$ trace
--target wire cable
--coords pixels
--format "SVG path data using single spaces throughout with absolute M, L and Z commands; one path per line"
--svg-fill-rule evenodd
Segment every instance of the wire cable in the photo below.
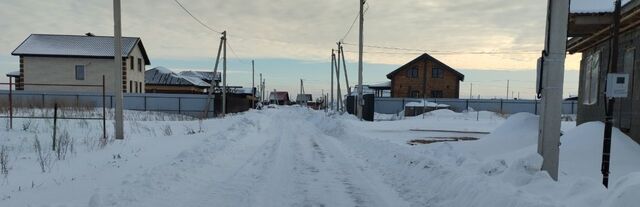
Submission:
M 340 42 L 343 42 L 347 37 L 350 33 L 355 25 L 360 16 L 359 12 L 354 19 L 352 23 L 349 28 L 345 34 L 340 40 Z M 368 2 L 365 2 L 367 7 L 365 9 L 363 12 L 364 15 L 368 10 L 369 8 Z
M 223 33 L 212 28 L 203 22 L 198 18 L 195 16 L 185 7 L 177 0 L 174 0 L 181 8 L 197 22 L 204 27 L 209 30 L 219 34 L 221 34 Z

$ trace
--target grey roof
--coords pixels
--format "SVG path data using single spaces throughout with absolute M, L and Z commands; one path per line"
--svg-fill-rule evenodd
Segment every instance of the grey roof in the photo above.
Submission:
M 213 72 L 205 71 L 183 71 L 179 73 L 179 75 L 193 77 L 199 78 L 205 81 L 206 82 L 211 83 L 215 78 L 215 81 L 221 81 L 221 73 L 217 71 L 215 77 Z
M 17 47 L 12 53 L 12 55 L 33 56 L 60 56 L 83 57 L 113 58 L 114 54 L 114 38 L 109 36 L 65 35 L 36 34 L 32 34 Z M 137 45 L 139 45 L 147 65 L 151 63 L 141 42 L 140 38 L 134 37 L 122 37 L 122 53 L 123 57 L 128 57 L 135 47 Z
M 157 67 L 152 69 L 145 71 L 145 84 L 160 85 L 183 86 L 210 87 L 210 84 L 207 83 L 199 78 L 179 75 L 164 67 Z

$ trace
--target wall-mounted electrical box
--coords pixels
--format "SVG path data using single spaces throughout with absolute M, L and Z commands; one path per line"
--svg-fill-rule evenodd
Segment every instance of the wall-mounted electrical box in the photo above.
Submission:
M 626 74 L 614 73 L 616 74 L 608 74 L 606 95 L 609 98 L 624 98 L 628 97 L 629 83 L 629 76 L 630 75 Z

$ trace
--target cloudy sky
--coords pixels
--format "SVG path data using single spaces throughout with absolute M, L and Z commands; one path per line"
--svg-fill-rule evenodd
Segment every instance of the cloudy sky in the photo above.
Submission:
M 535 62 L 538 52 L 543 48 L 546 1 L 534 0 L 368 0 L 365 18 L 365 45 L 420 49 L 431 53 L 437 58 L 467 75 L 461 94 L 465 94 L 470 84 L 474 82 L 474 91 L 486 97 L 500 97 L 505 95 L 506 80 L 511 78 L 513 93 L 519 92 L 525 97 L 532 97 L 535 78 Z M 332 0 L 226 0 L 181 0 L 182 4 L 209 26 L 218 31 L 227 30 L 229 34 L 229 43 L 234 52 L 229 51 L 229 85 L 251 85 L 249 60 L 256 59 L 256 73 L 262 73 L 267 80 L 267 88 L 297 92 L 300 79 L 305 79 L 306 90 L 316 94 L 329 88 L 329 55 L 336 42 L 343 38 L 357 14 L 358 1 Z M 204 28 L 187 15 L 173 0 L 122 0 L 123 35 L 141 37 L 151 58 L 152 66 L 164 66 L 177 71 L 187 69 L 211 69 L 219 40 L 219 35 Z M 10 54 L 30 33 L 60 34 L 82 34 L 89 32 L 99 35 L 113 35 L 112 0 L 0 0 L 0 27 L 3 33 L 0 39 L 0 73 L 18 69 L 18 60 Z M 417 51 L 365 48 L 365 83 L 376 83 L 386 81 L 386 74 L 417 56 Z M 579 57 L 575 54 L 566 61 L 568 70 L 565 96 L 576 94 Z M 356 83 L 356 78 L 356 47 L 348 45 L 345 47 L 351 83 Z M 357 26 L 343 40 L 347 43 L 357 43 Z M 500 54 L 468 54 L 488 51 Z

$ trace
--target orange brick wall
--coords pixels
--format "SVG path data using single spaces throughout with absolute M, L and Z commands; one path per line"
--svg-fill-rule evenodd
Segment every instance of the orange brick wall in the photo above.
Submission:
M 410 97 L 410 91 L 419 91 L 418 97 L 421 98 L 425 96 L 428 98 L 432 98 L 432 91 L 439 90 L 443 92 L 443 98 L 459 98 L 459 80 L 456 73 L 441 66 L 434 67 L 434 63 L 431 61 L 419 61 L 406 67 L 394 74 L 392 78 L 392 97 Z M 444 73 L 444 78 L 432 78 L 432 68 L 442 68 Z M 407 76 L 407 71 L 414 67 L 418 67 L 418 78 L 411 78 Z

